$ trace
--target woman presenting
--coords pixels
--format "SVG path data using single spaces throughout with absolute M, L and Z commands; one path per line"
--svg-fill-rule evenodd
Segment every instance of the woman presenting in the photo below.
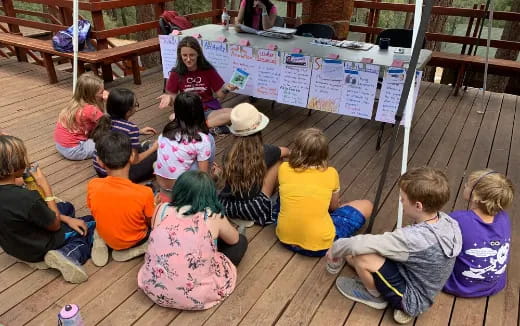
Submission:
M 273 27 L 275 23 L 277 15 L 277 9 L 275 5 L 268 0 L 242 0 L 240 6 L 238 15 L 236 19 L 236 24 L 243 24 L 249 27 L 259 30 L 265 30 L 269 29 Z
M 159 97 L 160 101 L 159 108 L 163 109 L 173 105 L 175 96 L 180 93 L 185 92 L 193 92 L 198 94 L 201 98 L 203 103 L 207 126 L 216 134 L 228 133 L 229 129 L 225 126 L 230 120 L 231 108 L 222 108 L 219 101 L 224 99 L 229 92 L 236 89 L 234 85 L 225 84 L 219 74 L 205 58 L 198 41 L 194 37 L 188 36 L 180 40 L 177 50 L 177 64 L 170 74 L 166 87 L 167 94 L 164 94 Z

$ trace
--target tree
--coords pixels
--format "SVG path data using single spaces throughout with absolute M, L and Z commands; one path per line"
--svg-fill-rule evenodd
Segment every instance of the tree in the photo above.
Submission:
M 136 20 L 138 24 L 155 20 L 154 12 L 151 3 L 146 5 L 136 6 Z M 160 63 L 160 58 L 158 53 L 153 53 L 147 55 L 141 56 L 141 62 L 144 67 L 148 68 L 156 65 Z M 147 31 L 137 32 L 137 41 L 146 40 L 157 36 L 157 30 L 145 30 Z

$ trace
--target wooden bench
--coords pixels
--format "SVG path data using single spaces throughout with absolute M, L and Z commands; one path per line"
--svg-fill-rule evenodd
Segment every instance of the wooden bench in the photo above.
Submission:
M 135 84 L 141 84 L 140 70 L 138 63 L 138 56 L 144 54 L 154 52 L 159 50 L 159 43 L 158 38 L 155 38 L 127 45 L 90 52 L 78 52 L 78 70 L 80 74 L 85 71 L 84 63 L 93 64 L 95 73 L 98 74 L 99 65 L 110 64 L 123 60 L 130 60 L 132 64 L 132 70 Z M 54 55 L 73 59 L 73 54 L 56 51 L 53 47 L 51 41 L 35 39 L 18 35 L 7 33 L 0 33 L 0 44 L 8 45 L 40 52 L 42 56 L 48 75 L 50 83 L 52 84 L 57 82 L 57 77 L 52 57 Z
M 458 71 L 455 86 L 454 95 L 458 95 L 458 92 L 463 83 L 466 71 L 484 71 L 486 59 L 484 57 L 440 52 L 433 52 L 431 59 L 428 65 L 453 68 Z M 520 73 L 520 62 L 510 60 L 491 58 L 488 59 L 488 72 L 490 73 L 509 76 L 515 76 L 516 73 Z

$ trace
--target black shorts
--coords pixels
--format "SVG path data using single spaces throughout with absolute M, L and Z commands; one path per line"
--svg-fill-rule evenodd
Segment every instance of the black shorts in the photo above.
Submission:
M 386 259 L 382 267 L 376 272 L 372 273 L 377 290 L 381 293 L 385 300 L 389 302 L 392 308 L 403 310 L 402 303 L 402 299 L 406 289 L 406 280 L 401 275 L 395 262 L 391 260 Z

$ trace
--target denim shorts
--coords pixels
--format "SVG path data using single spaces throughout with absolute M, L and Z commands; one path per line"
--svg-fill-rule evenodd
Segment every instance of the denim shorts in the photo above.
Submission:
M 362 227 L 365 222 L 365 219 L 362 213 L 352 206 L 344 206 L 335 210 L 330 214 L 334 225 L 336 234 L 335 239 L 350 237 Z M 328 249 L 314 251 L 305 249 L 298 246 L 281 243 L 287 248 L 295 252 L 312 257 L 321 257 L 325 255 Z
M 68 148 L 69 147 L 64 147 L 56 143 L 56 147 L 57 151 L 67 159 L 72 160 L 83 160 L 93 158 L 95 151 L 95 144 L 92 139 L 88 139 L 84 141 L 80 141 L 78 145 L 74 147 Z
M 377 271 L 372 274 L 377 289 L 381 294 L 385 300 L 389 302 L 393 309 L 403 310 L 402 303 L 402 299 L 406 289 L 406 280 L 401 275 L 398 269 L 396 262 L 386 259 L 382 267 Z

